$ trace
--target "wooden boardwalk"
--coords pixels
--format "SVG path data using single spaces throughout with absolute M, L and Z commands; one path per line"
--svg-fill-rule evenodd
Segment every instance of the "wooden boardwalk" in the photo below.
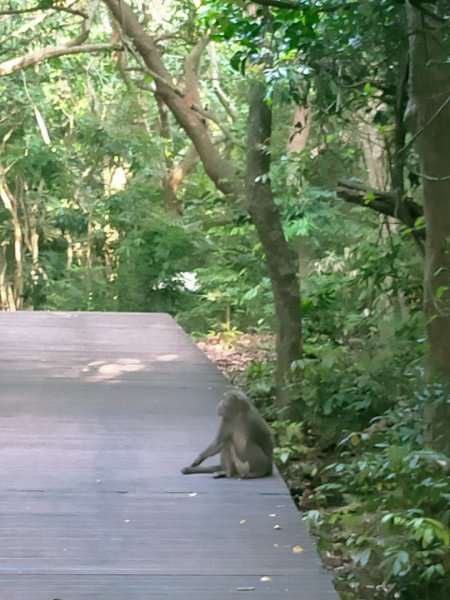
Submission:
M 0 600 L 182 600 L 221 600 L 239 598 L 302 600 L 329 600 L 338 598 L 282 480 L 278 477 L 247 481 L 214 479 L 209 475 L 182 476 L 179 471 L 210 441 L 217 427 L 216 404 L 228 383 L 167 314 L 60 313 L 0 313 Z M 303 552 L 292 552 L 299 545 Z

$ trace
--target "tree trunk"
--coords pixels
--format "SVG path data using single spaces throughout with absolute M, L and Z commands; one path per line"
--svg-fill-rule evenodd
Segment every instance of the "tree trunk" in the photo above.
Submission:
M 265 253 L 274 297 L 276 314 L 277 376 L 277 396 L 279 405 L 285 404 L 286 395 L 284 385 L 288 371 L 292 362 L 300 358 L 302 353 L 302 341 L 299 285 L 297 275 L 297 266 L 294 253 L 290 250 L 285 237 L 278 208 L 275 203 L 270 182 L 270 145 L 272 122 L 271 109 L 265 101 L 266 89 L 262 83 L 252 82 L 250 92 L 248 127 L 248 140 L 246 174 L 246 198 L 247 206 Z
M 425 4 L 426 10 L 406 2 L 409 31 L 410 76 L 409 82 L 410 90 L 409 113 L 413 126 L 415 139 L 420 161 L 423 184 L 426 233 L 424 284 L 424 295 L 428 342 L 428 368 L 430 376 L 437 379 L 450 388 L 450 134 L 450 69 L 448 63 L 448 33 L 445 28 L 444 18 L 447 14 L 448 0 Z M 433 405 L 427 412 L 433 446 L 440 449 L 450 446 L 450 404 L 437 406 Z M 432 17 L 432 11 L 436 11 L 436 17 Z
M 67 244 L 67 250 L 66 267 L 67 269 L 71 269 L 73 262 L 74 251 L 73 250 L 73 241 L 70 233 L 65 231 L 64 236 L 65 240 L 66 238 Z
M 2 171 L 0 174 L 1 179 L 0 184 L 0 196 L 5 207 L 11 215 L 14 234 L 14 250 L 15 264 L 14 281 L 12 293 L 12 297 L 14 306 L 14 310 L 20 310 L 23 303 L 23 255 L 22 248 L 23 244 L 22 239 L 22 230 L 18 212 L 17 200 L 7 184 L 5 173 Z M 9 301 L 11 306 L 11 294 Z
M 275 301 L 277 350 L 277 381 L 278 397 L 280 404 L 285 397 L 282 393 L 286 374 L 292 361 L 301 357 L 300 297 L 295 260 L 285 239 L 280 216 L 272 195 L 269 180 L 270 158 L 259 146 L 270 142 L 271 128 L 271 112 L 264 100 L 265 88 L 256 83 L 252 93 L 249 124 L 251 130 L 247 162 L 247 207 L 254 223 L 265 253 Z M 169 109 L 192 142 L 207 174 L 218 190 L 239 199 L 243 197 L 244 187 L 233 165 L 223 158 L 208 130 L 199 102 L 197 73 L 201 50 L 207 42 L 197 44 L 189 56 L 189 62 L 185 66 L 185 88 L 181 90 L 173 85 L 171 75 L 165 66 L 154 38 L 145 31 L 132 11 L 124 0 L 104 0 L 124 32 L 144 61 L 149 73 L 154 79 L 157 94 Z
M 6 280 L 7 266 L 7 243 L 3 241 L 0 245 L 0 311 L 9 310 L 8 292 Z
M 295 105 L 294 107 L 292 124 L 290 130 L 289 139 L 286 150 L 288 154 L 296 154 L 298 155 L 305 149 L 309 139 L 311 129 L 312 113 L 310 106 L 302 105 Z

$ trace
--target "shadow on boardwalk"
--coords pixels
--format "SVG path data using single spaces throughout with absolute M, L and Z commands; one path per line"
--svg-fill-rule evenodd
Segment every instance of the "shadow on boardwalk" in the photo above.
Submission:
M 257 599 L 328 600 L 338 598 L 282 480 L 278 476 L 252 481 L 216 480 L 207 475 L 183 477 L 179 472 L 210 440 L 217 427 L 216 404 L 228 383 L 169 316 L 162 314 L 48 313 L 0 313 L 0 485 L 1 521 L 0 600 L 155 600 L 173 598 L 188 600 L 222 600 L 247 596 Z

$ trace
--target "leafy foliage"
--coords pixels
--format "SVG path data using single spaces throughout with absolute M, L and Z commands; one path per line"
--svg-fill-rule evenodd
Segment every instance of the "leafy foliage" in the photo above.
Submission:
M 342 441 L 340 461 L 328 464 L 321 473 L 322 483 L 316 488 L 315 501 L 318 506 L 328 506 L 324 512 L 310 511 L 309 518 L 317 528 L 330 532 L 322 538 L 325 546 L 331 548 L 325 540 L 331 535 L 334 540 L 333 554 L 337 552 L 342 556 L 342 570 L 353 592 L 343 596 L 348 598 L 388 597 L 411 598 L 446 598 L 449 592 L 450 544 L 450 514 L 448 507 L 450 480 L 447 457 L 423 448 L 425 433 L 423 419 L 424 395 L 418 395 L 413 403 L 406 401 L 375 419 L 364 432 L 352 432 Z M 425 388 L 425 395 L 431 391 Z
M 403 3 L 392 0 L 322 0 L 297 2 L 295 9 L 249 8 L 248 2 L 180 0 L 160 3 L 160 14 L 149 8 L 143 18 L 156 37 L 176 86 L 181 85 L 184 59 L 204 33 L 216 42 L 219 79 L 213 74 L 214 58 L 205 52 L 199 70 L 201 105 L 216 117 L 206 123 L 223 155 L 243 175 L 247 79 L 264 78 L 274 117 L 270 179 L 290 247 L 299 258 L 305 358 L 291 366 L 290 409 L 280 413 L 274 403 L 274 365 L 267 361 L 251 365 L 235 382 L 245 387 L 272 424 L 278 440 L 276 460 L 319 536 L 321 549 L 334 570 L 344 600 L 387 598 L 441 600 L 450 596 L 449 515 L 450 486 L 448 458 L 429 449 L 423 415 L 437 403 L 448 403 L 446 390 L 423 382 L 422 260 L 408 237 L 391 218 L 382 220 L 367 207 L 348 207 L 333 193 L 338 178 L 381 179 L 387 190 L 400 170 L 404 195 L 420 201 L 417 160 L 405 138 L 398 167 L 400 110 L 406 42 Z M 0 301 L 4 309 L 13 298 L 22 309 L 168 311 L 196 337 L 213 333 L 228 347 L 244 332 L 272 333 L 274 329 L 273 295 L 262 249 L 243 204 L 219 194 L 195 160 L 172 189 L 167 183 L 190 153 L 183 131 L 153 94 L 155 79 L 127 48 L 120 54 L 83 54 L 53 59 L 0 79 L 3 115 L 0 121 L 0 175 L 4 193 L 0 205 Z M 72 42 L 80 34 L 80 18 L 50 1 L 10 1 L 11 10 L 31 9 L 2 17 L 2 63 L 43 46 Z M 115 31 L 102 3 L 93 21 L 90 42 L 109 42 Z M 295 103 L 307 109 L 310 126 L 293 122 Z M 253 66 L 257 55 L 270 50 L 271 62 L 261 71 Z M 290 146 L 295 133 L 305 134 L 304 147 L 294 152 Z

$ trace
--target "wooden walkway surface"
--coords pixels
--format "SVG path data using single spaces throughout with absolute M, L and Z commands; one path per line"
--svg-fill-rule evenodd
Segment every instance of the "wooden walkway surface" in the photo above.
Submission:
M 160 314 L 62 313 L 0 313 L 0 600 L 179 600 L 224 600 L 234 598 L 305 600 L 329 600 L 338 598 L 283 482 L 278 476 L 257 480 L 215 480 L 209 475 L 182 476 L 179 471 L 212 439 L 218 424 L 216 405 L 228 383 L 169 316 Z M 304 550 L 295 554 L 296 545 Z

